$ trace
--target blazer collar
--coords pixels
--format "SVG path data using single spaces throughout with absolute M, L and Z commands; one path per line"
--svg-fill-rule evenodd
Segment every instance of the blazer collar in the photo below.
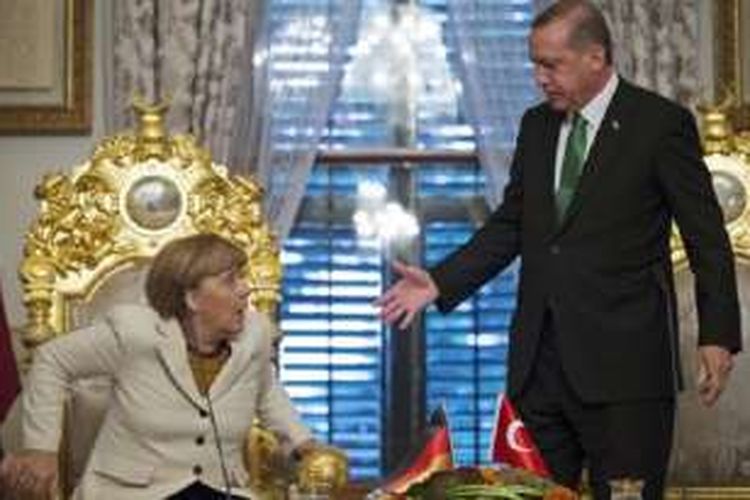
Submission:
M 557 227 L 556 235 L 563 232 L 575 217 L 590 190 L 596 185 L 596 181 L 614 160 L 615 153 L 621 148 L 621 142 L 625 135 L 632 132 L 632 122 L 628 120 L 632 107 L 628 106 L 628 84 L 621 77 L 614 95 L 602 121 L 583 167 L 577 188 L 569 207 L 563 219 Z M 554 169 L 554 156 L 552 162 Z
M 231 348 L 231 353 L 229 357 L 209 389 L 209 394 L 212 400 L 218 400 L 232 388 L 237 378 L 243 374 L 251 365 L 251 361 L 256 351 L 254 348 L 255 336 L 249 334 L 247 326 L 230 344 Z
M 170 320 L 160 320 L 156 329 L 163 335 L 157 344 L 157 353 L 174 385 L 191 403 L 200 408 L 206 408 L 206 399 L 199 390 L 189 363 L 187 345 L 183 332 L 177 320 Z M 248 367 L 253 350 L 251 340 L 244 330 L 237 338 L 231 342 L 231 354 L 213 382 L 209 390 L 209 397 L 213 400 L 218 399 L 230 389 L 238 376 Z
M 544 194 L 544 206 L 540 213 L 544 218 L 543 224 L 545 228 L 549 228 L 549 233 L 553 232 L 558 228 L 555 199 L 555 188 L 554 184 L 555 176 L 555 163 L 556 149 L 560 128 L 565 117 L 564 113 L 556 112 L 551 110 L 545 123 L 544 132 L 540 149 L 543 155 L 543 164 L 545 165 L 546 171 L 542 178 L 544 182 L 543 188 Z

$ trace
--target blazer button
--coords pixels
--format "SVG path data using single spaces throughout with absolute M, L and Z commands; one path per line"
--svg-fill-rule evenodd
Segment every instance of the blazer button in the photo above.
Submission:
M 200 465 L 196 465 L 193 467 L 193 471 L 194 475 L 198 476 L 201 475 L 203 470 L 201 466 Z
M 560 245 L 554 244 L 552 245 L 551 245 L 549 249 L 551 254 L 554 255 L 559 255 L 561 250 L 559 246 Z
M 203 409 L 200 409 L 199 412 L 200 417 L 203 418 L 207 418 L 209 415 L 207 411 Z
M 204 436 L 200 435 L 202 436 L 197 436 L 195 440 L 196 445 L 200 446 L 204 444 L 205 440 Z

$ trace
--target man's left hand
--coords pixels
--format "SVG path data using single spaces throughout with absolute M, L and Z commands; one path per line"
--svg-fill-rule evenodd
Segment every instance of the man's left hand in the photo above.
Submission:
M 705 345 L 698 348 L 699 362 L 699 366 L 697 386 L 700 399 L 704 405 L 709 407 L 714 405 L 725 388 L 727 384 L 733 365 L 733 356 L 730 351 L 723 347 L 715 345 Z

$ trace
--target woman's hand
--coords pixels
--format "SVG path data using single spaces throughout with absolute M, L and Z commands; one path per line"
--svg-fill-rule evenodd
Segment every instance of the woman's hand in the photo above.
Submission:
M 0 465 L 0 491 L 11 492 L 9 498 L 49 500 L 57 497 L 58 461 L 57 453 L 44 451 L 28 450 L 17 454 L 12 454 L 5 457 Z
M 321 446 L 318 442 L 313 439 L 308 439 L 297 446 L 292 452 L 292 456 L 295 460 L 300 461 L 306 456 Z

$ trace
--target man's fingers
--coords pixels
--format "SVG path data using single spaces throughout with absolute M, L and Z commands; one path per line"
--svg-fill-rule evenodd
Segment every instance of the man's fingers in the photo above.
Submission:
M 381 307 L 380 312 L 380 316 L 387 321 L 390 317 L 391 319 L 395 316 L 400 316 L 405 308 L 405 306 L 402 300 L 398 300 L 394 298 L 394 299 L 385 302 Z
M 375 300 L 374 303 L 377 306 L 383 307 L 394 300 L 397 293 L 395 287 L 392 287 Z
M 698 388 L 701 401 L 707 406 L 711 406 L 716 402 L 723 391 L 727 378 L 718 376 L 713 373 L 707 373 L 702 382 Z
M 395 297 L 391 295 L 387 296 L 385 295 L 378 299 L 375 303 L 376 306 L 380 307 L 381 315 L 385 312 L 397 306 L 397 301 Z
M 712 384 L 706 386 L 702 389 L 700 393 L 700 397 L 702 401 L 705 405 L 710 407 L 717 401 L 721 391 L 717 385 Z
M 392 266 L 394 270 L 395 270 L 397 274 L 402 275 L 406 274 L 409 270 L 409 266 L 402 262 L 397 260 L 396 260 L 392 262 Z
M 725 360 L 722 364 L 721 368 L 723 373 L 727 374 L 731 372 L 734 366 L 734 361 L 732 357 L 730 357 Z
M 381 312 L 381 316 L 384 322 L 388 324 L 392 324 L 396 322 L 402 315 L 404 311 L 400 308 L 395 306 L 386 310 L 388 311 Z
M 413 311 L 408 311 L 400 322 L 399 324 L 399 328 L 403 330 L 409 327 L 411 323 L 414 318 L 415 314 Z

